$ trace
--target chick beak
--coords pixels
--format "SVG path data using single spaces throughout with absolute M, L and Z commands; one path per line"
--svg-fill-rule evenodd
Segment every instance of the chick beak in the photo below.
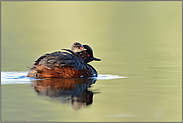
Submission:
M 83 51 L 86 51 L 88 49 L 83 48 L 85 47 L 81 47 L 79 48 Z

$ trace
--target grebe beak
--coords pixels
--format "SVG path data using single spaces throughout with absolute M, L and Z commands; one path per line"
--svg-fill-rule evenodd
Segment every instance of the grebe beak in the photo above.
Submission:
M 101 61 L 101 59 L 93 57 L 93 60 L 97 61 Z

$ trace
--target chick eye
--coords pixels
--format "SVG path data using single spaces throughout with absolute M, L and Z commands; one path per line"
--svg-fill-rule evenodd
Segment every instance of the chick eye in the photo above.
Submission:
M 87 57 L 90 57 L 89 53 L 88 55 L 87 53 Z
M 83 47 L 80 47 L 80 49 L 83 49 Z

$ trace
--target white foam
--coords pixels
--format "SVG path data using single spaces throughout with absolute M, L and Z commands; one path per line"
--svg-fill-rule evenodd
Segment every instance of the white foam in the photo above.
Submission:
M 26 77 L 26 76 L 28 72 L 26 71 L 20 71 L 18 72 L 12 71 L 10 72 L 1 72 L 1 84 L 25 84 L 30 83 L 31 79 L 32 78 Z
M 124 78 L 128 78 L 124 76 L 113 75 L 103 74 L 99 74 L 97 78 L 97 80 L 106 80 L 115 79 Z
M 26 76 L 28 72 L 26 71 L 14 71 L 6 72 L 2 71 L 1 74 L 1 84 L 24 84 L 31 83 L 31 80 L 33 80 L 33 78 L 27 77 Z M 98 80 L 106 80 L 115 79 L 124 78 L 128 78 L 124 76 L 113 75 L 105 74 L 99 74 L 98 77 L 95 78 Z

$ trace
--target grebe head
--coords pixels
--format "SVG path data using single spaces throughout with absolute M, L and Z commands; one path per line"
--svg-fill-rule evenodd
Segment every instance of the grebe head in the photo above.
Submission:
M 90 62 L 94 60 L 97 61 L 101 61 L 101 59 L 97 58 L 96 59 L 93 55 L 93 51 L 91 47 L 87 45 L 83 45 L 83 47 L 87 50 L 83 52 L 85 53 L 84 54 L 82 58 L 85 63 L 86 63 Z

